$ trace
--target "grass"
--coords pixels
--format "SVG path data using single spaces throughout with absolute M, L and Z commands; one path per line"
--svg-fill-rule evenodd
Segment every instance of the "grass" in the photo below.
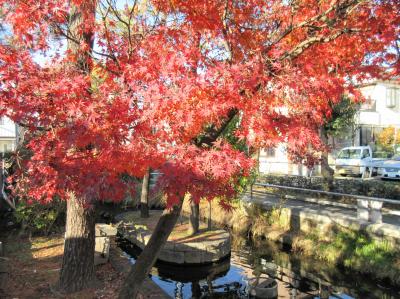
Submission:
M 333 239 L 329 242 L 322 240 L 318 233 L 308 234 L 297 237 L 293 244 L 293 250 L 308 256 L 312 256 L 325 261 L 336 264 L 364 273 L 370 274 L 379 279 L 389 279 L 392 283 L 400 285 L 400 251 L 387 241 L 372 240 L 366 233 L 343 229 L 336 234 Z

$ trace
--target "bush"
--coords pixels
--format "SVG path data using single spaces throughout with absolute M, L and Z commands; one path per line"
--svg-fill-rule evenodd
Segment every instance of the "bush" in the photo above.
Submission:
M 32 203 L 28 203 L 24 201 L 20 201 L 17 206 L 14 214 L 17 221 L 21 225 L 22 231 L 27 231 L 34 234 L 42 234 L 47 235 L 61 226 L 65 225 L 65 216 L 66 206 L 65 202 L 59 199 L 56 199 L 51 202 L 52 203 L 44 204 L 37 202 Z

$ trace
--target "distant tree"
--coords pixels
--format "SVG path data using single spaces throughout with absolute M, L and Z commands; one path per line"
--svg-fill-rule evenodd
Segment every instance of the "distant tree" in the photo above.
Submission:
M 324 133 L 326 137 L 337 137 L 346 136 L 353 133 L 354 129 L 356 125 L 356 117 L 355 117 L 360 106 L 360 101 L 356 100 L 344 95 L 339 102 L 336 103 L 330 102 L 331 109 L 331 113 L 327 114 L 325 120 L 324 124 L 322 128 Z
M 356 120 L 355 116 L 359 108 L 359 102 L 352 99 L 347 96 L 343 96 L 339 102 L 335 103 L 330 102 L 331 109 L 331 113 L 327 114 L 323 125 L 320 130 L 321 139 L 327 148 L 321 152 L 321 173 L 329 190 L 331 190 L 333 185 L 333 180 L 334 170 L 329 166 L 328 159 L 328 153 L 331 145 L 329 143 L 329 137 L 333 137 L 346 136 L 350 138 L 355 128 Z
M 400 129 L 397 129 L 391 126 L 386 128 L 381 132 L 377 135 L 377 144 L 381 146 L 383 150 L 387 151 L 388 152 L 393 153 L 397 147 L 400 143 Z

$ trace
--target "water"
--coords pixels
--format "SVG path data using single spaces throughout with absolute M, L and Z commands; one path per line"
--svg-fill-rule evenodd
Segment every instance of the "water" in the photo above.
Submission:
M 374 281 L 370 278 L 354 272 L 350 272 L 328 264 L 291 253 L 287 248 L 281 248 L 277 244 L 267 241 L 250 242 L 236 239 L 234 243 L 234 249 L 230 257 L 216 264 L 204 266 L 177 266 L 165 263 L 157 263 L 151 273 L 151 279 L 173 298 L 179 299 L 198 298 L 249 298 L 247 286 L 249 279 L 259 276 L 263 277 L 268 275 L 275 278 L 278 284 L 278 298 L 301 299 L 376 299 L 400 299 L 400 290 L 381 282 Z M 140 252 L 139 248 L 124 240 L 120 240 L 120 246 L 130 257 L 132 264 Z

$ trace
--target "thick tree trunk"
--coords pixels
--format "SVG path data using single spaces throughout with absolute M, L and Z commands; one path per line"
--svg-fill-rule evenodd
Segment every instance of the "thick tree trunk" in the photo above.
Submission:
M 95 214 L 94 207 L 89 205 L 86 201 L 71 195 L 67 204 L 67 218 L 63 261 L 59 283 L 59 289 L 67 293 L 79 291 L 87 287 L 91 286 L 94 280 L 94 261 L 95 239 Z M 91 52 L 93 48 L 94 34 L 92 26 L 94 27 L 96 0 L 91 0 L 87 1 L 83 1 L 79 7 L 71 4 L 68 27 L 72 39 L 68 39 L 68 50 L 72 52 L 76 56 L 76 60 L 71 61 L 71 66 L 79 73 L 90 75 L 92 67 Z M 91 94 L 90 89 L 91 83 L 90 76 L 87 76 L 87 92 L 79 95 L 90 100 Z M 87 45 L 86 50 L 83 50 L 82 44 Z
M 191 209 L 191 211 L 189 219 L 189 223 L 188 234 L 191 235 L 197 234 L 199 232 L 200 218 L 199 208 L 199 204 L 196 204 L 193 200 L 190 205 Z
M 149 194 L 150 178 L 150 169 L 147 169 L 147 170 L 143 178 L 141 194 L 140 205 L 141 218 L 148 218 L 149 216 L 149 209 L 148 198 Z
M 61 291 L 69 293 L 78 291 L 87 287 L 91 286 L 94 281 L 94 261 L 95 239 L 95 212 L 94 207 L 87 207 L 79 199 L 72 195 L 67 203 L 67 214 L 65 240 L 63 261 L 62 266 L 59 283 L 59 287 Z
M 328 154 L 327 152 L 323 152 L 321 156 L 321 174 L 324 180 L 324 184 L 325 184 L 327 190 L 329 191 L 333 190 L 334 170 L 329 166 L 328 159 Z M 328 137 L 323 127 L 320 130 L 320 137 L 324 144 L 328 146 Z
M 139 290 L 144 280 L 148 275 L 158 256 L 162 248 L 166 242 L 178 219 L 182 208 L 182 200 L 179 206 L 175 206 L 171 209 L 165 210 L 164 211 L 157 224 L 148 243 L 145 247 L 125 280 L 123 287 L 119 295 L 120 299 L 136 298 Z

